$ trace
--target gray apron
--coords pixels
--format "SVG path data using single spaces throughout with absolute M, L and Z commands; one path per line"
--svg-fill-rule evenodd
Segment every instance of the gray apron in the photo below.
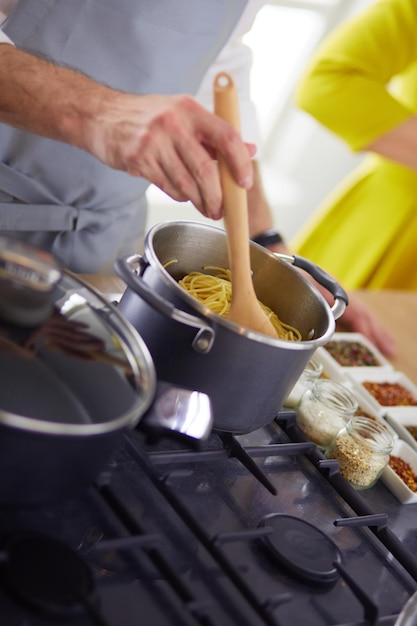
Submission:
M 195 93 L 207 69 L 227 40 L 245 7 L 245 0 L 20 0 L 2 28 L 16 45 L 81 70 L 86 74 L 112 87 L 133 93 Z M 0 124 L 0 229 L 52 252 L 70 269 L 76 272 L 91 273 L 109 270 L 116 258 L 135 251 L 146 221 L 146 205 L 145 192 L 149 182 L 108 167 L 90 155 L 74 147 Z

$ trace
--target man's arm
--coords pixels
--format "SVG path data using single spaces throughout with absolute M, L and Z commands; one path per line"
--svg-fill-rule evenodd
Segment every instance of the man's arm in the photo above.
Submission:
M 215 152 L 221 153 L 227 161 L 236 180 L 242 187 L 249 188 L 252 183 L 252 166 L 250 157 L 256 147 L 245 145 L 236 131 L 229 125 L 209 112 L 188 95 L 163 96 L 157 95 L 137 95 L 121 92 L 100 84 L 79 72 L 27 53 L 7 43 L 0 43 L 0 121 L 20 129 L 81 148 L 111 167 L 125 171 L 134 176 L 143 177 L 155 184 L 177 201 L 189 200 L 205 215 L 214 219 L 221 218 L 221 189 L 218 171 L 213 159 Z
M 254 179 L 252 187 L 247 191 L 248 205 L 249 229 L 250 237 L 253 238 L 266 232 L 274 230 L 274 221 L 268 200 L 267 200 L 263 186 L 259 165 L 257 161 L 253 162 Z M 279 252 L 285 254 L 290 254 L 289 250 L 284 241 L 268 245 L 268 249 L 274 252 Z

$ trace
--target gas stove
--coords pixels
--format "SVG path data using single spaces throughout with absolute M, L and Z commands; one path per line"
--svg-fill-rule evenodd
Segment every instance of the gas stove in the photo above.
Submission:
M 354 491 L 339 473 L 336 461 L 328 460 L 298 429 L 293 411 L 281 411 L 273 423 L 251 434 L 235 436 L 217 431 L 196 448 L 183 440 L 163 438 L 155 440 L 139 429 L 126 433 L 123 443 L 95 484 L 74 499 L 32 509 L 0 508 L 0 622 L 6 626 L 195 626 L 248 626 L 387 625 L 394 624 L 400 611 L 417 588 L 417 554 L 416 505 L 401 506 L 380 480 L 374 487 L 362 492 Z

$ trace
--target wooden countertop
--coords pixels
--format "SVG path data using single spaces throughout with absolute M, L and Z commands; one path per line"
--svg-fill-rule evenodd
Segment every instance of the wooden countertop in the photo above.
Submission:
M 373 311 L 376 317 L 391 333 L 397 340 L 397 355 L 395 359 L 390 359 L 395 369 L 407 375 L 417 385 L 417 292 L 390 290 L 382 291 L 359 291 L 354 293 Z
M 404 373 L 417 385 L 417 292 L 393 291 L 371 291 L 359 290 L 354 293 L 369 307 L 384 326 L 389 329 L 397 341 L 398 356 L 391 361 L 395 369 Z M 122 293 L 126 286 L 122 280 L 116 276 L 91 276 L 83 276 L 90 283 L 104 293 Z
M 87 281 L 93 286 L 103 293 L 122 293 L 126 289 L 126 285 L 120 278 L 116 276 L 92 275 L 82 275 L 81 278 Z

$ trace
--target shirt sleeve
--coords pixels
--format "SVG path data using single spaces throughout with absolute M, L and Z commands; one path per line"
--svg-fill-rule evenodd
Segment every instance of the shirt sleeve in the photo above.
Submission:
M 417 109 L 417 91 L 405 88 L 414 73 L 414 84 L 417 88 L 417 2 L 413 0 L 378 0 L 374 4 L 339 26 L 318 48 L 298 86 L 295 96 L 296 104 L 341 138 L 355 151 L 359 151 L 376 139 L 380 137 L 411 116 Z

